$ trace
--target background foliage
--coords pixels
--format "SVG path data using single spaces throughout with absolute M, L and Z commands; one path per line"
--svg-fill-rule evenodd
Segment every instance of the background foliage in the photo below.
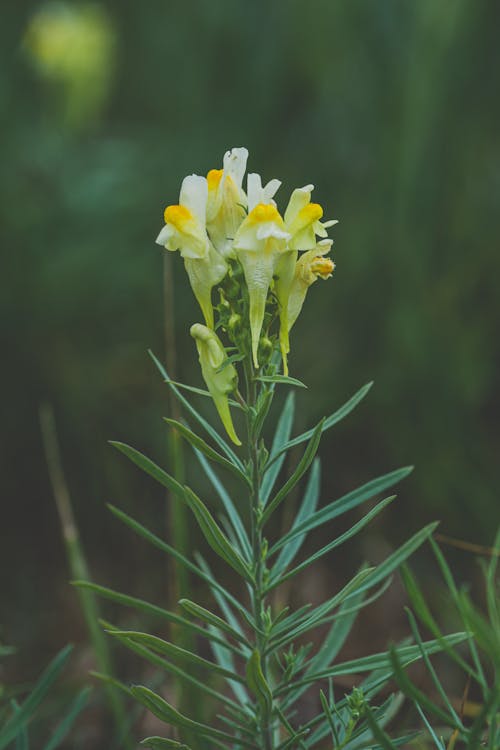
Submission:
M 411 1 L 218 2 L 179 0 L 46 6 L 28 1 L 4 6 L 0 25 L 2 150 L 0 201 L 3 262 L 0 326 L 3 343 L 3 448 L 0 460 L 4 491 L 0 579 L 5 640 L 22 647 L 17 667 L 30 678 L 66 640 L 86 639 L 76 599 L 67 585 L 68 573 L 43 455 L 38 418 L 39 402 L 49 399 L 56 411 L 65 467 L 84 543 L 96 580 L 125 582 L 154 598 L 166 586 L 163 563 L 116 526 L 103 505 L 110 498 L 161 525 L 165 514 L 158 490 L 111 454 L 105 440 L 126 438 L 160 460 L 164 455 L 166 394 L 144 350 L 148 347 L 163 355 L 162 256 L 153 239 L 161 227 L 163 206 L 174 201 L 183 175 L 219 166 L 225 149 L 241 144 L 250 148 L 250 167 L 294 185 L 314 181 L 317 199 L 341 222 L 334 232 L 335 278 L 325 287 L 316 286 L 292 335 L 291 373 L 309 383 L 309 392 L 299 397 L 309 425 L 372 377 L 377 385 L 356 415 L 325 439 L 323 493 L 325 500 L 383 471 L 414 461 L 418 469 L 405 484 L 398 506 L 364 540 L 361 556 L 381 557 L 386 547 L 435 517 L 441 519 L 443 533 L 489 544 L 498 519 L 496 491 L 499 343 L 497 219 L 500 185 L 498 5 L 485 0 Z M 48 64 L 33 22 L 42 7 L 77 9 L 90 37 Z M 199 385 L 195 350 L 186 332 L 197 314 L 180 262 L 174 269 L 180 377 Z

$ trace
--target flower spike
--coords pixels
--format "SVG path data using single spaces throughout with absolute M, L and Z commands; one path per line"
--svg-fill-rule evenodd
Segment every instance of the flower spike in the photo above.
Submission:
M 203 377 L 225 429 L 231 440 L 237 445 L 242 445 L 235 431 L 229 407 L 228 394 L 236 389 L 237 381 L 237 371 L 231 362 L 222 368 L 227 358 L 227 354 L 219 338 L 212 330 L 198 323 L 191 326 L 190 333 L 195 340 L 198 352 Z

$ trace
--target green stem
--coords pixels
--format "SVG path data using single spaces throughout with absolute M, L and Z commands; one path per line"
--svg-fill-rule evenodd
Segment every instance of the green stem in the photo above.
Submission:
M 252 602 L 253 615 L 256 627 L 255 638 L 255 649 L 260 653 L 261 668 L 265 679 L 268 680 L 268 673 L 267 638 L 263 621 L 264 601 L 264 579 L 265 561 L 262 528 L 260 520 L 261 514 L 260 488 L 261 480 L 259 467 L 258 444 L 258 437 L 254 431 L 255 412 L 248 410 L 246 415 L 248 450 L 248 457 L 252 469 L 250 499 L 250 526 L 254 573 L 254 580 Z M 273 744 L 271 720 L 269 713 L 262 708 L 260 713 L 259 732 L 262 750 L 273 750 Z M 256 405 L 257 397 L 253 366 L 250 357 L 244 363 L 244 368 L 248 406 L 253 410 Z

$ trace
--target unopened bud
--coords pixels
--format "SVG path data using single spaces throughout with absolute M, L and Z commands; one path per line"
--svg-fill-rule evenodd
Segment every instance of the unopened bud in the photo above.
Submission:
M 230 317 L 227 326 L 228 333 L 230 334 L 233 339 L 241 333 L 242 329 L 242 318 L 239 314 L 233 313 Z

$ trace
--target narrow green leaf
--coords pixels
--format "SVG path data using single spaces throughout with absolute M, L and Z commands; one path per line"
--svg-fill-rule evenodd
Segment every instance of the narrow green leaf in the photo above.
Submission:
M 228 651 L 222 648 L 214 639 L 211 643 L 211 649 L 218 664 L 229 671 L 236 672 L 236 668 L 232 654 Z M 246 707 L 249 702 L 249 697 L 245 685 L 238 681 L 234 680 L 228 680 L 228 684 L 242 707 Z M 210 626 L 210 631 L 215 635 L 220 637 L 221 635 L 220 631 L 213 626 Z
M 339 737 L 337 732 L 332 714 L 326 697 L 323 691 L 320 689 L 320 701 L 330 729 L 333 738 L 336 746 L 340 746 Z
M 240 611 L 247 615 L 246 611 L 240 603 L 220 584 L 211 576 L 201 569 L 187 558 L 154 534 L 141 524 L 124 512 L 112 505 L 108 504 L 108 507 L 115 516 L 137 533 L 159 549 L 171 555 L 193 573 L 220 592 Z
M 324 420 L 321 420 L 316 427 L 306 448 L 302 457 L 295 470 L 263 512 L 261 522 L 263 527 L 272 514 L 286 497 L 308 469 L 314 458 L 318 449 Z
M 183 743 L 178 742 L 174 740 L 163 738 L 156 736 L 152 736 L 146 738 L 140 742 L 140 745 L 151 748 L 154 750 L 165 750 L 175 748 L 178 750 L 191 750 L 189 746 Z
M 29 695 L 23 703 L 17 713 L 8 720 L 2 728 L 0 739 L 0 750 L 8 746 L 16 737 L 21 729 L 29 723 L 33 717 L 35 710 L 46 695 L 50 688 L 61 672 L 72 650 L 72 646 L 65 646 L 50 663 L 38 680 Z
M 368 725 L 369 726 L 374 739 L 379 743 L 381 750 L 395 750 L 396 746 L 393 743 L 391 739 L 380 726 L 378 722 L 375 718 L 371 708 L 367 705 L 365 705 L 365 714 Z
M 434 522 L 426 526 L 415 534 L 380 564 L 365 581 L 361 590 L 372 587 L 389 576 L 393 571 L 400 567 L 403 562 L 419 547 L 429 538 L 430 538 L 438 523 Z
M 171 725 L 187 729 L 198 735 L 232 742 L 235 738 L 227 733 L 216 729 L 204 724 L 194 721 L 183 715 L 166 701 L 151 690 L 142 686 L 133 686 L 131 689 L 132 694 L 155 715 L 163 721 Z M 254 743 L 239 737 L 238 743 L 250 747 L 254 747 Z
M 112 635 L 127 639 L 135 643 L 141 644 L 156 652 L 171 658 L 176 658 L 194 665 L 222 675 L 226 677 L 244 682 L 244 679 L 231 671 L 227 670 L 212 662 L 172 643 L 150 634 L 136 631 L 126 631 L 113 628 L 107 631 Z
M 364 528 L 377 515 L 389 504 L 396 498 L 395 494 L 381 501 L 356 523 L 352 527 L 310 556 L 307 559 L 285 574 L 280 575 L 275 573 L 271 578 L 266 590 L 266 594 L 270 591 L 296 575 L 317 560 L 334 549 L 347 541 Z M 367 584 L 365 580 L 365 588 L 374 584 Z M 376 570 L 370 577 L 370 579 L 376 574 Z
M 224 620 L 207 609 L 196 603 L 185 598 L 179 601 L 179 605 L 188 613 L 217 628 L 227 633 L 238 642 L 248 646 L 247 640 L 238 632 L 229 625 Z
M 417 615 L 425 627 L 429 629 L 433 636 L 438 639 L 442 639 L 443 635 L 429 609 L 424 597 L 423 593 L 418 584 L 409 567 L 405 564 L 403 564 L 400 571 L 410 602 Z M 451 648 L 443 641 L 443 650 L 447 652 L 448 656 L 452 659 L 469 675 L 485 686 L 487 683 L 481 683 L 481 676 L 459 655 L 457 651 Z
M 323 432 L 336 424 L 349 414 L 367 394 L 373 385 L 373 380 L 361 388 L 342 406 L 335 412 L 325 419 L 323 426 Z M 314 428 L 303 433 L 289 441 L 283 446 L 282 451 L 286 451 L 295 446 L 310 439 L 314 432 Z
M 354 591 L 347 600 L 343 601 L 339 609 L 337 618 L 324 638 L 320 647 L 311 660 L 306 673 L 311 673 L 319 668 L 321 665 L 328 666 L 333 662 L 343 646 L 351 630 L 361 605 L 364 597 L 364 592 L 358 592 Z
M 191 404 L 179 391 L 170 378 L 165 368 L 149 349 L 150 356 L 166 382 L 173 392 L 178 400 L 184 407 L 203 428 L 212 439 L 217 443 L 228 459 L 237 465 L 244 472 L 244 465 L 232 449 L 213 427 L 207 422 Z
M 303 500 L 293 523 L 292 530 L 308 519 L 316 509 L 319 497 L 320 477 L 320 463 L 319 459 L 315 459 L 313 463 L 308 482 L 305 491 Z M 296 555 L 306 537 L 305 532 L 293 539 L 283 547 L 272 569 L 273 574 L 281 574 L 289 565 Z
M 259 651 L 255 649 L 247 662 L 246 671 L 247 685 L 255 696 L 265 714 L 269 715 L 272 709 L 273 701 L 272 692 L 266 680 L 262 671 L 261 660 L 261 656 Z
M 278 375 L 266 376 L 258 376 L 254 378 L 256 381 L 281 384 L 286 384 L 303 388 L 307 389 L 309 387 L 301 381 L 295 378 L 287 376 L 276 374 Z
M 29 741 L 27 727 L 25 724 L 20 729 L 17 735 L 16 740 L 16 750 L 29 750 Z M 11 701 L 11 706 L 15 716 L 18 714 L 20 709 L 18 704 L 15 700 Z
M 268 555 L 273 554 L 294 538 L 302 533 L 313 529 L 358 506 L 369 499 L 393 486 L 410 474 L 414 467 L 404 467 L 377 478 L 348 493 L 337 500 L 330 503 L 313 514 L 305 521 L 292 529 L 274 544 Z
M 130 688 L 120 681 L 116 679 L 109 675 L 95 671 L 90 671 L 89 674 L 97 679 L 102 682 L 113 687 L 122 692 L 129 697 L 133 697 L 133 695 Z
M 205 505 L 190 488 L 184 487 L 184 496 L 188 505 L 192 511 L 208 543 L 216 553 L 247 581 L 252 582 L 252 575 L 248 567 L 242 558 L 236 551 L 222 532 Z
M 428 671 L 433 683 L 447 710 L 457 726 L 460 725 L 464 729 L 461 721 L 450 701 L 425 650 L 419 630 L 413 613 L 406 607 L 405 609 L 409 620 L 412 633 L 415 640 L 420 647 L 422 658 Z M 441 633 L 438 639 L 441 642 Z
M 239 513 L 229 494 L 220 480 L 202 453 L 195 449 L 195 453 L 205 473 L 218 495 L 222 503 L 235 532 L 240 545 L 241 551 L 248 562 L 252 556 L 252 551 L 249 539 Z
M 386 651 L 347 661 L 334 665 L 326 670 L 322 670 L 281 687 L 276 691 L 276 695 L 282 695 L 287 693 L 300 685 L 313 683 L 319 680 L 342 675 L 381 669 L 388 669 L 392 673 L 391 655 Z M 398 647 L 396 651 L 401 662 L 405 666 L 421 658 L 420 647 L 415 645 Z M 442 651 L 442 644 L 437 640 L 432 640 L 422 643 L 428 655 Z M 450 645 L 461 643 L 469 637 L 465 631 L 444 636 Z
M 391 664 L 395 680 L 402 691 L 405 695 L 420 705 L 422 709 L 425 709 L 436 716 L 448 726 L 455 728 L 462 729 L 460 724 L 457 725 L 453 716 L 448 714 L 424 693 L 413 684 L 404 671 L 400 652 L 393 647 L 389 652 Z M 418 645 L 419 651 L 423 647 L 427 654 L 429 654 L 426 644 Z
M 200 553 L 195 553 L 196 558 L 198 563 L 204 572 L 215 599 L 221 610 L 221 611 L 229 625 L 236 631 L 243 635 L 243 629 L 240 623 L 232 611 L 231 607 L 235 607 L 246 623 L 251 621 L 251 615 L 243 606 L 218 583 L 207 562 Z
M 205 629 L 193 623 L 189 620 L 167 610 L 138 598 L 127 595 L 88 581 L 73 581 L 72 584 L 80 588 L 86 588 L 105 598 L 120 604 L 151 614 L 158 616 L 168 621 L 189 629 L 206 638 L 211 638 L 210 633 Z M 222 646 L 233 651 L 239 655 L 240 651 L 225 639 L 220 639 Z
M 56 750 L 67 735 L 76 719 L 83 709 L 88 699 L 91 689 L 85 688 L 80 691 L 67 709 L 65 709 L 65 717 L 56 728 L 52 736 L 42 750 Z
M 271 644 L 275 642 L 277 636 L 281 636 L 286 633 L 287 638 L 291 637 L 296 638 L 302 635 L 330 614 L 332 610 L 341 605 L 344 601 L 353 597 L 358 591 L 362 583 L 370 573 L 372 569 L 364 569 L 360 571 L 332 597 L 322 603 L 311 610 L 310 606 L 303 608 L 303 616 L 295 626 L 290 629 L 288 621 L 295 622 L 293 616 L 284 621 L 281 627 L 276 629 L 276 632 L 272 634 Z
M 241 712 L 240 708 L 237 704 L 224 694 L 217 691 L 209 685 L 207 681 L 202 682 L 193 676 L 192 673 L 186 671 L 177 665 L 167 660 L 144 646 L 134 642 L 129 639 L 116 635 L 118 629 L 108 622 L 104 622 L 103 625 L 108 631 L 114 631 L 117 640 L 130 650 L 143 658 L 156 667 L 163 670 L 169 674 L 173 675 L 181 682 L 185 682 L 198 688 L 202 694 L 210 696 L 223 705 L 229 710 Z
M 110 441 L 111 445 L 116 448 L 125 455 L 140 468 L 164 486 L 170 491 L 182 499 L 184 494 L 183 487 L 179 482 L 162 469 L 154 462 L 136 449 L 126 444 L 116 441 Z
M 262 482 L 260 496 L 261 502 L 265 507 L 285 459 L 285 452 L 280 453 L 284 445 L 289 439 L 293 423 L 295 408 L 295 396 L 294 392 L 290 392 L 287 397 L 278 421 L 270 453 L 270 459 L 266 468 Z
M 241 471 L 239 467 L 223 456 L 215 450 L 202 438 L 195 433 L 185 425 L 174 419 L 163 417 L 164 421 L 178 431 L 191 445 L 202 453 L 208 458 L 218 463 L 242 481 L 248 486 L 250 486 L 250 481 L 247 475 Z

